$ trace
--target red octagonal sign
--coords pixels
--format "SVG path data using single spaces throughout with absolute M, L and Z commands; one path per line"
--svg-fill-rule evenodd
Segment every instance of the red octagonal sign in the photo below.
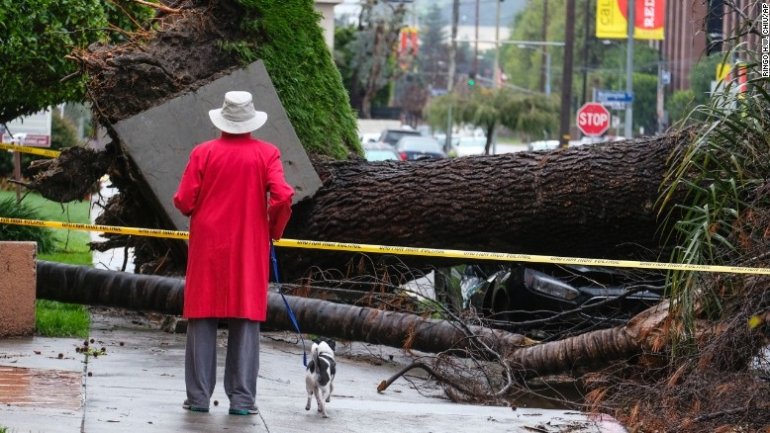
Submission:
M 609 112 L 601 103 L 590 102 L 583 105 L 577 112 L 577 126 L 584 135 L 593 137 L 600 136 L 606 132 L 610 125 L 610 121 L 611 117 Z

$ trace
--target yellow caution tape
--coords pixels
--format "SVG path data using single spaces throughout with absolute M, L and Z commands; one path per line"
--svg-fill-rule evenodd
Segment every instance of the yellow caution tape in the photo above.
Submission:
M 282 239 L 274 242 L 275 246 L 315 249 L 388 254 L 394 254 L 483 260 L 547 263 L 558 264 L 632 268 L 674 270 L 731 273 L 770 275 L 770 268 L 757 268 L 725 266 L 685 264 L 586 258 L 488 252 L 423 248 L 377 245 L 330 242 L 286 239 Z
M 61 152 L 59 151 L 40 148 L 34 147 L 23 146 L 5 143 L 0 143 L 0 149 L 32 154 L 54 158 L 58 157 Z
M 407 255 L 480 260 L 545 263 L 558 264 L 648 269 L 691 271 L 744 274 L 770 275 L 770 268 L 759 268 L 728 266 L 668 263 L 622 260 L 519 254 L 411 247 L 301 240 L 283 238 L 274 242 L 274 246 L 294 248 L 313 249 L 369 253 Z M 0 217 L 0 224 L 8 224 L 100 232 L 117 234 L 179 239 L 189 239 L 189 232 L 168 230 L 98 225 Z
M 87 231 L 110 233 L 115 234 L 144 236 L 153 237 L 179 239 L 188 239 L 189 235 L 187 231 L 180 231 L 126 227 L 88 224 L 38 220 L 15 218 L 0 217 L 0 224 L 7 224 L 29 226 Z

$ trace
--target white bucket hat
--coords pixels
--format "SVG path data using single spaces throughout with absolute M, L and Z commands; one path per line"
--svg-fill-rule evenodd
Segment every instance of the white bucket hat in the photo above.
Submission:
M 224 99 L 223 107 L 209 111 L 209 116 L 215 127 L 225 132 L 235 134 L 239 134 L 251 132 L 260 128 L 267 122 L 267 113 L 255 110 L 252 100 L 251 93 L 244 91 L 230 91 L 225 94 Z

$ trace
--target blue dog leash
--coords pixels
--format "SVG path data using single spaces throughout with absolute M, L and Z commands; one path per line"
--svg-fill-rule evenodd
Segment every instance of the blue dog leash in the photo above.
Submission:
M 307 356 L 305 348 L 305 343 L 297 321 L 295 315 L 286 298 L 280 285 L 280 281 L 278 269 L 278 264 L 274 246 L 271 241 L 270 248 L 271 260 L 272 262 L 274 279 L 275 283 L 279 285 L 279 292 L 282 298 L 288 313 L 290 319 L 302 342 L 303 350 L 303 365 L 307 368 Z

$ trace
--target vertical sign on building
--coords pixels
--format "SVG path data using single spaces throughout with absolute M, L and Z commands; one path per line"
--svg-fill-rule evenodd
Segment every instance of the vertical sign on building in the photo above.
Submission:
M 597 0 L 596 27 L 596 37 L 602 39 L 626 39 L 628 34 L 628 21 L 627 16 L 628 0 Z M 634 39 L 659 40 L 664 40 L 664 29 L 666 0 L 635 0 L 635 7 L 634 20 L 635 24 Z

